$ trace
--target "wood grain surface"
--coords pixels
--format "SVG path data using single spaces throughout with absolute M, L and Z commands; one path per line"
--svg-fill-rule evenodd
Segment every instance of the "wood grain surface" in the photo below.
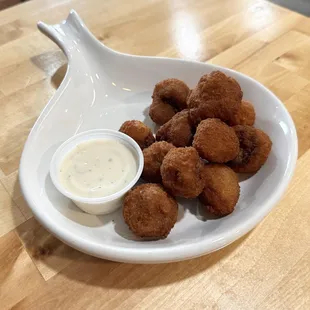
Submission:
M 34 0 L 0 12 L 0 239 L 0 309 L 231 309 L 310 309 L 310 176 L 308 172 L 310 158 L 310 19 L 262 0 L 93 0 Z M 179 263 L 158 265 L 139 265 L 123 264 L 96 259 L 76 251 L 54 238 L 36 221 L 22 196 L 18 182 L 18 166 L 24 142 L 39 113 L 60 84 L 66 70 L 66 60 L 58 48 L 36 29 L 36 22 L 41 19 L 48 23 L 56 23 L 65 18 L 71 8 L 76 9 L 92 32 L 109 47 L 125 53 L 144 55 L 157 55 L 206 61 L 236 69 L 253 77 L 271 89 L 285 104 L 295 122 L 299 139 L 299 156 L 296 173 L 285 196 L 267 218 L 250 233 L 231 245 L 215 253 L 199 258 Z

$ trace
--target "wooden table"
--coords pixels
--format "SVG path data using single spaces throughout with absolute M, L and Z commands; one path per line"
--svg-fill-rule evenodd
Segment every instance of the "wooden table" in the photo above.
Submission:
M 261 0 L 103 0 L 34 0 L 4 11 L 0 12 L 0 244 L 0 308 L 29 309 L 261 309 L 310 309 L 310 175 L 308 171 L 310 163 L 310 31 L 310 19 Z M 184 262 L 161 265 L 131 265 L 100 260 L 75 251 L 51 236 L 34 218 L 22 196 L 17 179 L 19 161 L 24 142 L 39 113 L 52 95 L 64 76 L 66 60 L 58 48 L 36 29 L 36 22 L 41 19 L 49 23 L 55 23 L 65 18 L 71 8 L 75 8 L 96 36 L 113 49 L 132 54 L 169 56 L 210 62 L 233 68 L 254 77 L 275 92 L 283 101 L 295 121 L 299 138 L 299 156 L 296 173 L 284 198 L 266 219 L 253 231 L 233 244 L 213 254 Z

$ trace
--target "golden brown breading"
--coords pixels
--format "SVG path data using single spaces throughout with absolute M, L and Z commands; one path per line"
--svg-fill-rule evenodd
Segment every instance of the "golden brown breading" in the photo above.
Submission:
M 226 121 L 230 119 L 232 115 L 236 114 L 240 107 L 243 94 L 239 84 L 236 80 L 219 71 L 213 71 L 212 73 L 202 76 L 197 85 L 192 91 L 188 99 L 188 106 L 190 109 L 197 108 L 204 106 L 204 114 L 211 115 L 207 117 L 214 117 Z
M 143 149 L 149 146 L 156 141 L 155 140 L 155 139 L 150 128 L 140 121 L 136 120 L 131 120 L 123 123 L 119 130 L 121 132 L 128 135 L 129 136 L 137 142 L 139 146 Z
M 172 144 L 165 141 L 160 141 L 162 142 L 157 142 L 153 143 L 150 147 L 146 148 L 143 150 L 144 160 L 144 166 L 142 174 L 142 178 L 147 181 L 150 182 L 157 183 L 161 183 L 162 180 L 160 172 L 160 168 L 163 160 L 167 153 L 174 147 Z
M 268 158 L 272 147 L 272 142 L 267 134 L 260 130 L 250 126 L 242 125 L 238 125 L 233 127 L 239 140 L 240 144 L 240 150 L 238 156 L 233 160 L 227 164 L 236 172 L 243 173 L 254 173 L 258 171 L 264 164 Z
M 169 104 L 161 101 L 163 100 L 157 97 L 153 99 L 153 103 L 151 105 L 149 109 L 149 115 L 152 120 L 158 125 L 162 125 L 168 122 L 178 111 L 178 110 Z
M 172 119 L 165 124 L 160 127 L 156 134 L 156 141 L 166 141 L 173 144 L 177 147 L 181 147 L 190 146 L 192 141 L 193 136 L 192 131 L 192 127 L 189 122 L 189 110 L 184 110 L 174 115 Z
M 239 151 L 239 142 L 236 134 L 233 129 L 219 119 L 210 118 L 203 121 L 198 125 L 197 130 L 195 134 L 193 142 L 193 146 L 198 152 L 201 157 L 211 162 L 220 163 L 224 163 L 234 159 L 238 155 Z
M 162 181 L 165 188 L 173 195 L 182 197 L 187 198 L 195 198 L 202 192 L 204 184 L 203 184 L 201 175 L 201 171 L 203 164 L 196 150 L 192 147 L 186 147 L 184 148 L 177 148 L 170 150 L 166 156 L 165 156 L 161 166 L 161 171 Z
M 203 75 L 200 79 L 197 85 L 193 90 L 188 100 L 188 104 L 189 108 L 193 108 L 197 107 L 202 103 L 201 100 L 206 103 L 209 101 L 219 101 L 226 100 L 232 104 L 232 105 L 236 105 L 237 102 L 241 103 L 242 98 L 243 94 L 240 86 L 234 78 L 226 76 L 223 72 L 218 71 L 214 71 L 209 74 Z
M 153 240 L 166 238 L 170 232 L 177 220 L 178 210 L 178 205 L 175 199 L 168 194 L 159 184 L 144 184 L 139 186 L 138 186 L 127 193 L 124 200 L 123 215 L 125 222 L 136 236 Z
M 228 123 L 230 126 L 241 125 L 247 125 L 252 126 L 254 125 L 256 116 L 254 106 L 248 101 L 242 101 L 240 108 L 236 114 L 232 116 Z
M 169 121 L 177 112 L 187 108 L 187 100 L 190 90 L 186 84 L 182 81 L 174 78 L 170 78 L 162 81 L 156 84 L 152 96 L 153 100 L 149 110 L 149 114 L 152 120 L 158 125 L 162 125 Z
M 206 164 L 203 169 L 204 190 L 199 197 L 200 200 L 205 206 L 209 212 L 217 216 L 224 216 L 232 213 L 238 201 L 240 194 L 240 187 L 238 182 L 238 178 L 235 172 L 231 169 L 225 165 L 221 164 Z
M 218 107 L 217 102 L 213 102 L 210 104 L 201 104 L 199 107 L 190 109 L 189 112 L 189 121 L 192 127 L 197 127 L 201 121 L 202 121 L 209 118 L 217 118 L 222 120 L 221 118 L 220 107 Z

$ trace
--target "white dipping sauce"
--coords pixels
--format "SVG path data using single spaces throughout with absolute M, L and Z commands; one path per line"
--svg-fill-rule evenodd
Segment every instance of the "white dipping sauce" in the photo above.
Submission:
M 67 191 L 79 196 L 89 198 L 95 198 L 107 196 L 117 192 L 127 186 L 129 182 L 133 180 L 137 172 L 138 167 L 136 158 L 131 149 L 130 149 L 116 140 L 102 139 L 97 139 L 84 142 L 78 145 L 66 155 L 60 165 L 59 178 L 60 181 Z

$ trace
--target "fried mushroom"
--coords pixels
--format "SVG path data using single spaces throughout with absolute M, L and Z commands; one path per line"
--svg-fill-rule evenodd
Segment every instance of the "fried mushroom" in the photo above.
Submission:
M 272 147 L 272 142 L 267 134 L 261 130 L 250 126 L 244 125 L 238 125 L 233 127 L 234 130 L 239 140 L 240 146 L 240 150 L 237 157 L 233 160 L 227 164 L 236 172 L 241 173 L 256 173 L 264 164 L 268 158 Z
M 219 119 L 210 118 L 203 121 L 198 125 L 197 130 L 195 134 L 193 142 L 193 146 L 198 152 L 201 157 L 206 160 L 210 162 L 219 163 L 225 163 L 234 159 L 238 155 L 239 151 L 239 141 L 235 132 L 233 128 L 230 127 Z
M 229 214 L 233 212 L 236 205 L 239 199 L 240 193 L 240 187 L 238 182 L 238 178 L 235 172 L 230 168 L 225 165 L 221 164 L 208 164 L 203 167 L 202 173 L 203 178 L 204 182 L 204 189 L 199 198 L 202 203 L 207 209 L 207 211 L 217 216 L 224 216 Z
M 140 121 L 136 120 L 130 120 L 125 122 L 124 122 L 120 128 L 119 131 L 129 136 L 137 142 L 139 146 L 143 149 L 151 145 L 151 144 L 155 142 L 155 139 L 150 128 Z
M 166 123 L 178 112 L 182 110 L 187 108 L 187 100 L 190 90 L 188 86 L 182 81 L 174 78 L 170 78 L 162 81 L 156 84 L 152 96 L 153 100 L 149 110 L 149 114 L 151 119 L 158 125 L 162 125 Z
M 178 209 L 178 205 L 175 199 L 166 192 L 160 185 L 148 183 L 138 186 L 127 193 L 124 200 L 123 215 L 125 223 L 126 223 L 131 231 L 137 236 L 141 238 L 145 238 L 148 240 L 154 240 L 166 238 L 177 221 Z
M 170 150 L 166 156 L 165 156 L 161 166 L 161 171 L 162 181 L 164 186 L 172 195 L 187 198 L 194 198 L 198 196 L 202 191 L 204 185 L 202 181 L 201 171 L 203 164 L 196 150 L 192 147 L 187 147 L 183 148 L 175 148 Z

